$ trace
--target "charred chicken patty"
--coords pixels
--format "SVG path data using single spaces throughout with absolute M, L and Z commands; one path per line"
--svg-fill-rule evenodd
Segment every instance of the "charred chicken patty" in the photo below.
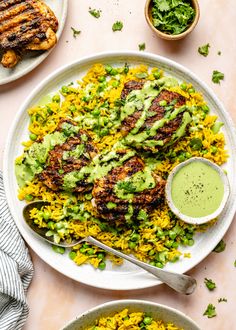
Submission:
M 3 53 L 1 62 L 4 67 L 13 68 L 20 59 L 22 54 L 26 50 L 46 50 L 52 48 L 57 41 L 56 34 L 58 27 L 58 21 L 53 12 L 43 1 L 39 0 L 0 0 L 0 49 Z
M 129 159 L 121 166 L 116 167 L 110 171 L 107 175 L 95 181 L 92 193 L 94 206 L 101 217 L 109 221 L 120 220 L 128 222 L 136 219 L 143 220 L 143 214 L 154 209 L 158 205 L 162 202 L 164 198 L 165 180 L 155 174 L 148 169 L 143 161 L 138 156 L 134 156 Z M 121 155 L 126 152 L 124 150 Z
M 83 168 L 89 165 L 96 154 L 97 150 L 92 141 L 88 133 L 80 129 L 77 133 L 69 137 L 62 145 L 56 145 L 54 149 L 49 152 L 46 168 L 37 176 L 47 186 L 54 191 L 67 190 L 78 192 L 84 192 L 92 189 L 91 183 L 87 181 L 85 177 L 80 180 L 73 180 L 73 175 L 77 175 Z M 61 121 L 58 127 L 58 131 L 62 131 L 66 124 L 76 127 L 76 124 L 68 120 L 66 121 Z M 70 178 L 72 183 L 68 188 L 66 185 L 67 178 Z
M 125 142 L 126 144 L 136 148 L 145 150 L 147 151 L 156 152 L 169 145 L 174 143 L 177 139 L 181 137 L 184 131 L 191 120 L 187 107 L 183 107 L 186 103 L 185 97 L 176 92 L 170 91 L 164 88 L 161 89 L 153 83 L 148 85 L 142 82 L 130 81 L 125 84 L 121 97 L 124 105 L 121 111 L 121 115 L 122 125 L 121 130 L 125 137 L 126 135 Z M 151 97 L 148 97 L 148 93 L 151 89 Z M 183 128 L 181 133 L 181 127 Z

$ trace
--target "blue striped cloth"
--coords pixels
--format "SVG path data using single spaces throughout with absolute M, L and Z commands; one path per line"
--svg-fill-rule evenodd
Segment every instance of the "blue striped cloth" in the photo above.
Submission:
M 28 307 L 25 294 L 33 276 L 33 266 L 27 249 L 17 229 L 8 207 L 5 196 L 2 175 L 0 172 L 0 330 L 21 330 L 29 313 L 29 307 Z

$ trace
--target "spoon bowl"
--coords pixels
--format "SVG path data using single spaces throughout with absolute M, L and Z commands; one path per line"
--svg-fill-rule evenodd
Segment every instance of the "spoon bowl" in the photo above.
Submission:
M 106 245 L 94 238 L 90 236 L 84 238 L 79 240 L 75 240 L 70 243 L 58 243 L 54 242 L 53 237 L 47 237 L 46 233 L 49 229 L 40 228 L 33 222 L 30 216 L 30 211 L 34 208 L 40 209 L 44 206 L 50 205 L 50 202 L 43 201 L 37 200 L 39 201 L 34 201 L 26 205 L 23 210 L 23 216 L 26 223 L 34 234 L 38 235 L 42 239 L 46 241 L 51 244 L 61 247 L 68 248 L 72 247 L 83 242 L 87 242 L 100 248 L 111 254 L 113 254 L 128 261 L 145 270 L 150 273 L 156 277 L 161 281 L 178 292 L 183 294 L 188 295 L 193 293 L 197 285 L 196 280 L 188 275 L 180 274 L 169 271 L 164 270 L 150 265 L 144 262 L 140 261 L 133 257 L 125 254 Z

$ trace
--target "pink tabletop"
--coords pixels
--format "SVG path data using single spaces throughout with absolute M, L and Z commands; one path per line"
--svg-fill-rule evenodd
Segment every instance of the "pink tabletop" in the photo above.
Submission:
M 79 0 L 69 0 L 68 18 L 63 35 L 57 46 L 48 58 L 34 71 L 17 81 L 0 88 L 0 154 L 1 162 L 4 145 L 9 128 L 19 106 L 38 83 L 57 68 L 81 57 L 103 51 L 116 50 L 138 50 L 138 44 L 146 42 L 146 51 L 168 57 L 188 67 L 212 88 L 225 105 L 236 123 L 236 104 L 235 100 L 236 72 L 235 58 L 236 50 L 235 33 L 236 11 L 236 0 L 199 0 L 201 12 L 200 20 L 194 32 L 184 40 L 176 42 L 169 42 L 158 39 L 149 28 L 144 17 L 144 6 L 145 0 Z M 212 253 L 202 262 L 189 273 L 198 280 L 198 288 L 192 296 L 183 296 L 174 292 L 164 285 L 149 289 L 139 291 L 115 292 L 97 289 L 88 287 L 67 278 L 52 269 L 40 259 L 35 253 L 31 251 L 35 269 L 35 273 L 33 281 L 28 292 L 28 300 L 30 307 L 30 314 L 24 330 L 57 330 L 72 318 L 90 308 L 102 303 L 117 299 L 133 298 L 148 300 L 169 305 L 186 313 L 196 321 L 202 329 L 211 329 L 218 330 L 235 329 L 236 279 L 236 270 L 234 263 L 236 256 L 236 224 L 233 223 L 224 239 L 227 243 L 226 250 L 220 254 Z M 212 70 L 219 70 L 225 74 L 225 79 L 220 85 L 212 84 L 211 79 Z M 216 306 L 217 317 L 209 319 L 202 314 L 210 302 Z M 198 46 L 210 42 L 210 55 L 206 58 L 197 53 Z M 204 277 L 213 279 L 218 286 L 213 292 L 209 292 L 204 283 Z M 122 32 L 112 32 L 111 26 L 116 20 L 120 20 L 125 24 Z M 103 10 L 98 20 L 88 13 L 89 7 Z M 73 38 L 71 27 L 82 31 L 77 40 Z M 227 302 L 217 303 L 220 297 L 226 298 Z M 222 52 L 221 56 L 217 55 L 218 50 Z

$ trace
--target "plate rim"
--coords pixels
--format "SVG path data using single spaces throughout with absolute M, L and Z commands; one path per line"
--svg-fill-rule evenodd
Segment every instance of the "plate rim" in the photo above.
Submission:
M 67 327 L 71 326 L 75 322 L 78 320 L 88 316 L 93 313 L 102 309 L 102 310 L 108 307 L 112 307 L 114 306 L 118 308 L 125 308 L 125 306 L 132 305 L 136 306 L 141 305 L 148 307 L 154 307 L 162 309 L 167 310 L 176 314 L 196 327 L 196 329 L 200 330 L 199 326 L 198 325 L 195 321 L 186 314 L 178 309 L 168 306 L 168 305 L 142 299 L 141 300 L 135 299 L 123 299 L 119 300 L 114 300 L 110 301 L 97 305 L 94 307 L 88 309 L 66 323 L 60 330 L 67 330 Z
M 14 75 L 1 79 L 0 80 L 0 86 L 2 86 L 15 81 L 21 78 L 26 75 L 32 71 L 38 66 L 47 58 L 57 45 L 56 43 L 52 48 L 48 50 L 43 52 L 42 54 L 38 56 L 32 64 Z M 57 36 L 57 43 L 58 43 L 64 29 L 67 17 L 68 11 L 68 1 L 70 0 L 63 0 L 62 7 L 62 15 L 61 20 L 59 23 L 59 28 L 56 34 Z
M 147 284 L 145 284 L 146 280 L 142 285 L 136 285 L 126 289 L 119 287 L 114 287 L 110 285 L 105 286 L 98 283 L 91 284 L 89 280 L 82 280 L 73 275 L 68 273 L 67 270 L 62 270 L 60 266 L 56 264 L 52 265 L 43 254 L 41 251 L 36 251 L 36 248 L 32 247 L 31 240 L 25 237 L 28 234 L 20 230 L 16 214 L 13 203 L 11 201 L 11 194 L 9 180 L 10 174 L 8 171 L 8 150 L 10 150 L 12 138 L 19 120 L 26 110 L 28 106 L 39 92 L 56 77 L 71 70 L 75 66 L 81 65 L 91 61 L 96 61 L 103 60 L 108 57 L 108 61 L 116 57 L 134 57 L 141 60 L 143 59 L 160 62 L 164 65 L 167 65 L 172 68 L 179 70 L 197 83 L 203 88 L 216 104 L 218 108 L 223 115 L 225 120 L 230 128 L 229 134 L 236 149 L 236 129 L 233 121 L 230 115 L 226 110 L 223 104 L 209 86 L 199 78 L 190 70 L 184 66 L 172 60 L 162 56 L 146 52 L 141 54 L 139 51 L 111 51 L 109 52 L 102 52 L 87 56 L 82 57 L 57 69 L 51 73 L 38 84 L 24 101 L 17 112 L 9 131 L 6 142 L 3 155 L 3 178 L 7 201 L 12 215 L 17 227 L 21 234 L 29 245 L 39 257 L 51 267 L 58 271 L 60 273 L 76 281 L 93 287 L 111 290 L 120 290 L 124 291 L 131 290 L 135 290 L 153 287 L 162 283 L 159 281 L 151 281 Z M 184 272 L 187 272 L 197 265 L 206 258 L 225 234 L 229 228 L 233 220 L 236 209 L 236 202 L 230 209 L 229 219 L 226 223 L 224 228 L 217 233 L 214 246 L 211 243 L 211 249 L 204 252 L 199 259 L 197 256 L 194 263 Z M 236 191 L 233 197 L 232 194 L 230 199 L 236 196 Z

